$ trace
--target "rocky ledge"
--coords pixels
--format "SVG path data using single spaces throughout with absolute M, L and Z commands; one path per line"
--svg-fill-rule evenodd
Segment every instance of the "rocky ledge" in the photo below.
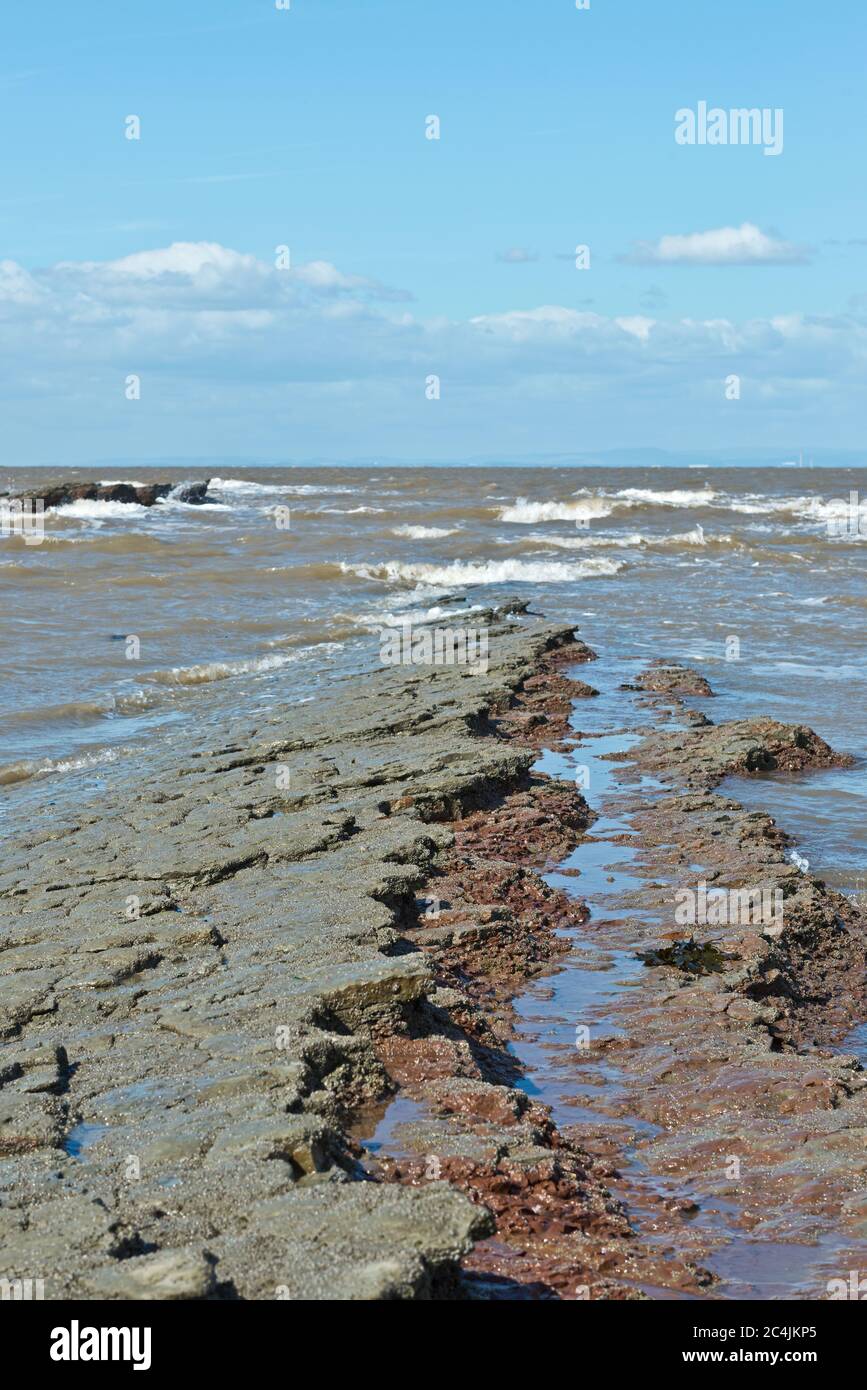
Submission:
M 385 1039 L 448 1027 L 426 957 L 405 936 L 420 914 L 418 895 L 452 836 L 442 819 L 471 812 L 526 779 L 534 754 L 496 737 L 495 710 L 507 709 L 541 653 L 570 640 L 571 632 L 534 621 L 511 625 L 495 614 L 489 670 L 484 676 L 457 667 L 405 672 L 390 667 L 332 686 L 329 699 L 286 709 L 256 727 L 228 728 L 223 742 L 140 780 L 128 797 L 107 795 L 64 818 L 48 807 L 26 833 L 8 837 L 0 900 L 0 1278 L 43 1277 L 46 1297 L 319 1298 L 426 1298 L 453 1293 L 460 1259 L 492 1223 L 486 1212 L 446 1182 L 418 1192 L 369 1179 L 347 1132 L 362 1106 L 383 1103 L 394 1088 L 377 1050 Z
M 288 708 L 136 783 L 135 797 L 106 796 L 65 819 L 53 812 L 9 840 L 0 902 L 0 1278 L 43 1277 L 46 1297 L 231 1299 L 636 1298 L 653 1286 L 699 1296 L 716 1278 L 703 1263 L 715 1244 L 691 1197 L 661 1195 L 622 1171 L 632 1121 L 555 1127 L 545 1107 L 526 1096 L 512 1050 L 513 1000 L 531 978 L 552 972 L 588 926 L 582 902 L 539 876 L 593 830 L 594 816 L 578 791 L 531 772 L 538 746 L 569 742 L 572 702 L 596 695 L 571 669 L 595 658 L 570 629 L 493 612 L 488 671 L 386 668 L 333 684 L 319 702 Z M 678 869 L 738 884 L 758 866 L 787 896 L 785 931 L 774 937 L 735 929 L 646 931 L 643 989 L 629 991 L 624 1034 L 598 1044 L 623 1077 L 617 1103 L 653 1122 L 643 1164 L 693 1176 L 742 1139 L 748 1156 L 743 1228 L 785 1230 L 792 1203 L 813 1215 L 816 1240 L 828 1212 L 854 1240 L 863 1221 L 865 1082 L 856 1063 L 828 1052 L 863 1007 L 865 924 L 843 900 L 787 862 L 781 830 L 712 788 L 728 773 L 841 762 L 812 731 L 756 721 L 651 733 L 633 752 L 637 772 L 667 780 L 668 798 L 649 806 L 637 792 L 633 812 L 658 888 Z M 377 1131 L 375 1152 L 358 1142 Z M 824 1175 L 818 1192 L 810 1158 Z

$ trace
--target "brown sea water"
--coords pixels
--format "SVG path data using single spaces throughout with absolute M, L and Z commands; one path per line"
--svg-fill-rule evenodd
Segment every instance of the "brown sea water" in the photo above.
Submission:
M 855 755 L 855 767 L 796 779 L 764 778 L 737 792 L 776 812 L 813 868 L 847 891 L 863 889 L 867 866 L 867 780 L 865 776 L 867 470 L 786 468 L 298 468 L 236 469 L 211 483 L 212 504 L 201 507 L 170 500 L 151 509 L 85 502 L 46 513 L 44 543 L 30 546 L 18 535 L 0 537 L 4 662 L 0 679 L 0 790 L 7 819 L 19 824 L 50 804 L 100 792 L 107 779 L 136 781 L 153 763 L 204 745 L 224 721 L 315 698 L 323 686 L 378 662 L 380 628 L 442 608 L 454 614 L 517 594 L 554 619 L 576 622 L 584 638 L 627 676 L 656 656 L 699 665 L 718 694 L 709 712 L 716 721 L 762 714 L 809 724 L 837 748 Z M 121 478 L 142 481 L 207 477 L 207 470 L 103 470 L 19 470 L 5 476 L 5 486 L 36 491 L 49 481 Z M 850 507 L 853 490 L 862 500 L 860 513 Z

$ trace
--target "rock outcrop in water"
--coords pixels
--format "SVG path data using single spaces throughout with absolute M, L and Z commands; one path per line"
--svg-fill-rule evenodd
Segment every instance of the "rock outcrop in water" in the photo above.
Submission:
M 664 771 L 690 785 L 715 786 L 726 776 L 771 771 L 799 771 L 809 767 L 841 767 L 850 765 L 852 758 L 835 753 L 826 742 L 805 726 L 785 725 L 767 717 L 731 722 L 718 726 L 707 723 L 700 727 L 652 735 L 640 752 L 642 763 L 650 771 Z
M 168 482 L 142 484 L 85 482 L 51 485 L 16 496 L 18 500 L 41 501 L 46 510 L 72 504 L 78 501 L 103 501 L 152 507 L 161 500 L 170 496 L 179 501 L 196 505 L 202 504 L 209 500 L 208 492 L 209 480 L 179 484 Z
M 693 669 L 673 662 L 660 659 L 655 661 L 631 683 L 625 684 L 622 688 L 664 694 L 705 697 L 713 695 L 710 685 L 704 677 Z

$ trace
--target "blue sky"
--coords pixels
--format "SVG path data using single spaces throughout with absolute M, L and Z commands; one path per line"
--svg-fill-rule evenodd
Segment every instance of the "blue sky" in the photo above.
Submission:
M 642 446 L 686 450 L 860 448 L 863 440 L 867 233 L 863 62 L 867 12 L 857 0 L 733 0 L 732 4 L 598 0 L 579 12 L 571 0 L 293 0 L 288 13 L 267 0 L 151 0 L 144 6 L 50 1 L 5 15 L 0 110 L 6 133 L 0 207 L 0 347 L 7 464 L 176 456 L 293 459 L 524 457 Z M 674 138 L 676 110 L 709 106 L 783 109 L 784 144 L 776 158 L 756 146 L 679 146 Z M 126 400 L 123 383 L 130 373 L 141 376 L 141 400 Z M 291 270 L 274 270 L 276 246 L 291 247 Z M 575 270 L 575 245 L 590 246 L 590 270 Z M 124 119 L 140 116 L 141 140 L 125 139 Z M 439 116 L 441 139 L 425 140 L 425 118 Z M 440 399 L 426 399 L 425 380 L 440 376 Z M 725 379 L 739 376 L 740 398 L 726 399 Z

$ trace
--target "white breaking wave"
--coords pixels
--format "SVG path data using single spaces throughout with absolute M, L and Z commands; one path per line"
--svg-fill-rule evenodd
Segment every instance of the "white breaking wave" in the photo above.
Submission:
M 228 662 L 211 662 L 150 672 L 147 678 L 162 685 L 180 687 L 193 687 L 242 675 L 255 675 L 278 669 L 303 659 L 309 654 L 319 655 L 340 649 L 343 644 L 339 642 L 323 642 L 295 649 L 289 652 L 275 652 L 265 656 Z
M 534 533 L 524 539 L 525 543 L 570 550 L 581 550 L 587 548 L 634 548 L 644 546 L 705 545 L 709 542 L 702 526 L 698 525 L 690 531 L 660 536 L 654 536 L 636 532 L 623 536 L 585 535 L 572 537 Z M 710 540 L 717 543 L 732 543 L 733 537 L 728 534 L 710 536 Z M 502 544 L 514 544 L 509 540 L 503 540 Z
M 277 494 L 311 495 L 322 494 L 355 494 L 359 489 L 337 485 L 331 486 L 326 485 L 261 483 L 250 480 L 217 477 L 210 480 L 209 488 L 242 496 Z
M 867 515 L 867 497 L 858 499 L 857 507 L 847 499 L 838 498 L 827 500 L 816 498 L 799 499 L 796 514 L 810 520 L 821 522 L 855 520 L 857 517 L 862 528 Z
M 145 509 L 157 513 L 158 515 L 160 511 L 203 512 L 215 511 L 228 512 L 232 510 L 230 504 L 217 502 L 197 503 L 190 503 L 170 494 L 164 498 L 158 499 L 155 508 Z
M 650 489 L 629 488 L 606 494 L 597 494 L 582 490 L 573 494 L 577 501 L 532 501 L 520 496 L 513 504 L 500 510 L 500 521 L 527 524 L 549 521 L 563 521 L 576 522 L 611 516 L 617 510 L 645 505 L 683 508 L 710 505 L 719 494 L 709 487 L 698 490 L 682 490 L 662 491 Z
M 450 528 L 430 527 L 406 524 L 392 528 L 392 535 L 414 539 L 436 539 L 446 537 L 457 533 L 460 528 Z
M 742 496 L 724 498 L 719 504 L 721 508 L 735 513 L 752 516 L 769 515 L 773 517 L 790 516 L 805 522 L 821 525 L 832 523 L 842 523 L 849 539 L 859 539 L 859 532 L 867 533 L 867 497 L 858 499 L 857 506 L 848 498 L 841 497 L 828 499 L 803 495 L 782 498 L 766 496 L 761 494 L 746 494 Z
M 378 613 L 359 614 L 355 620 L 358 624 L 373 629 L 384 627 L 402 627 L 408 625 L 420 625 L 445 620 L 459 624 L 466 616 L 482 611 L 482 606 L 477 604 L 455 608 L 445 608 L 435 605 L 425 609 L 415 609 L 409 608 L 395 612 L 389 611 Z
M 380 514 L 384 513 L 389 509 L 378 507 L 364 506 L 360 506 L 348 508 L 328 507 L 320 507 L 315 510 L 314 515 L 325 514 L 348 515 L 360 514 L 364 513 L 371 514 L 375 513 Z
M 194 504 L 169 495 L 158 500 L 153 507 L 147 507 L 139 503 L 128 503 L 99 499 L 95 500 L 79 499 L 48 510 L 49 514 L 76 520 L 100 523 L 109 520 L 131 520 L 146 516 L 158 517 L 166 512 L 196 513 L 210 511 L 231 511 L 229 504 L 215 502 Z
M 270 492 L 275 490 L 279 491 L 283 489 L 276 485 L 261 484 L 251 480 L 244 480 L 229 478 L 214 477 L 210 479 L 209 487 L 229 492 L 250 493 Z
M 501 521 L 522 524 L 530 524 L 547 521 L 568 521 L 573 522 L 610 516 L 614 509 L 613 504 L 607 499 L 593 496 L 579 503 L 567 502 L 531 502 L 521 496 L 511 505 L 500 509 L 499 517 Z
M 279 668 L 298 660 L 301 652 L 274 654 L 259 658 L 229 662 L 213 662 L 185 667 L 179 667 L 151 672 L 149 678 L 161 684 L 173 686 L 194 686 L 225 679 L 244 674 L 254 674 Z
M 263 484 L 252 481 L 228 478 L 224 479 L 217 477 L 210 480 L 209 491 L 216 491 L 238 497 L 250 497 L 282 494 L 291 490 L 287 486 L 276 484 Z
M 128 519 L 145 514 L 149 509 L 138 503 L 126 503 L 104 500 L 79 499 L 48 510 L 58 516 L 87 520 Z
M 716 491 L 708 486 L 701 490 L 680 490 L 662 491 L 650 489 L 630 488 L 620 490 L 614 494 L 616 498 L 635 503 L 645 503 L 651 505 L 681 508 L 699 505 L 706 505 L 716 499 L 719 495 Z
M 783 497 L 751 493 L 729 495 L 706 484 L 700 489 L 678 489 L 626 488 L 610 492 L 581 489 L 572 495 L 576 501 L 530 501 L 523 496 L 499 511 L 500 521 L 523 524 L 557 521 L 578 522 L 607 517 L 618 512 L 646 507 L 679 509 L 702 508 L 751 516 L 789 516 L 816 523 L 845 520 L 854 514 L 867 517 L 867 497 L 859 500 L 857 512 L 846 496 L 828 499 L 802 495 Z
M 285 485 L 281 490 L 299 495 L 315 495 L 319 494 L 332 495 L 341 494 L 356 495 L 361 489 L 336 485 L 316 485 L 306 484 L 304 485 Z
M 108 749 L 59 760 L 25 760 L 0 768 L 0 785 L 9 785 L 35 777 L 78 770 L 113 762 L 124 752 L 129 750 Z
M 624 568 L 624 562 L 601 557 L 590 557 L 579 562 L 527 562 L 516 560 L 481 562 L 457 562 L 445 565 L 391 562 L 369 565 L 359 565 L 341 562 L 341 570 L 345 573 L 354 573 L 363 578 L 383 580 L 389 582 L 413 582 L 459 587 L 478 585 L 521 583 L 541 584 L 571 582 L 586 578 L 614 575 Z
M 724 509 L 747 515 L 763 515 L 771 513 L 788 513 L 794 515 L 804 514 L 809 515 L 811 508 L 816 504 L 816 499 L 803 496 L 785 498 L 771 497 L 760 494 L 747 494 L 737 497 L 724 497 L 720 504 Z

